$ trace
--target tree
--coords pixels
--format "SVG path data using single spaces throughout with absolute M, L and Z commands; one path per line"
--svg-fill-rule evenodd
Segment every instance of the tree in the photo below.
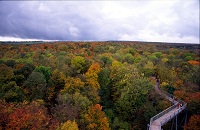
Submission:
M 75 78 L 71 77 L 70 79 L 70 77 L 66 79 L 66 83 L 64 89 L 59 92 L 64 93 L 74 94 L 76 92 L 81 93 L 83 91 L 85 83 L 80 80 L 82 79 L 78 78 Z
M 187 124 L 185 129 L 188 130 L 200 130 L 200 115 L 195 115 L 191 116 L 188 123 Z
M 75 106 L 74 102 L 73 95 L 71 95 L 67 93 L 60 95 L 58 95 L 57 100 L 57 104 L 54 105 L 56 106 L 52 108 L 52 113 L 54 117 L 55 118 L 61 123 L 63 123 L 67 121 L 68 120 L 72 120 L 76 119 L 79 115 L 79 113 L 81 109 L 79 105 L 80 104 L 76 104 Z
M 19 102 L 23 101 L 23 97 L 24 97 L 23 93 L 20 87 L 18 86 L 17 85 L 13 80 L 12 82 L 10 82 L 7 84 L 3 85 L 1 90 L 0 91 L 1 98 L 6 100 L 6 102 Z
M 32 72 L 24 83 L 23 85 L 24 91 L 25 94 L 27 99 L 31 101 L 31 100 L 36 99 L 44 99 L 46 90 L 46 82 L 45 78 L 43 74 L 38 72 Z
M 0 73 L 1 71 L 0 76 L 0 90 L 3 85 L 8 83 L 14 79 L 14 74 L 12 68 L 9 67 L 4 64 L 0 64 Z
M 90 107 L 89 108 L 87 114 L 84 115 L 87 126 L 87 129 L 90 130 L 107 130 L 111 129 L 109 127 L 108 119 L 105 114 L 102 110 L 102 107 L 98 104 L 95 105 Z
M 6 127 L 6 129 L 14 129 L 18 130 L 23 129 L 33 129 L 31 130 L 45 129 L 47 126 L 49 121 L 49 117 L 47 113 L 47 111 L 45 107 L 36 102 L 32 102 L 31 104 L 27 104 L 22 106 L 18 108 L 12 113 L 9 116 L 9 120 L 10 120 Z
M 34 71 L 37 72 L 38 72 L 42 73 L 45 77 L 47 84 L 49 80 L 51 75 L 51 68 L 50 67 L 40 66 L 38 67 L 36 67 Z
M 57 92 L 64 88 L 65 84 L 65 79 L 66 79 L 65 75 L 61 72 L 60 73 L 57 69 L 55 70 L 54 70 L 52 74 L 51 79 L 55 87 L 55 91 Z
M 36 67 L 32 64 L 28 64 L 30 63 L 26 64 L 20 68 L 20 69 L 15 71 L 15 73 L 14 71 L 15 75 L 20 75 L 20 74 L 24 75 L 25 78 L 29 78 L 28 77 L 32 72 L 35 68 Z
M 9 67 L 13 68 L 17 65 L 16 64 L 15 60 L 9 60 L 4 63 Z
M 79 73 L 83 73 L 85 71 L 86 65 L 84 57 L 80 56 L 75 56 L 71 61 L 71 65 L 77 68 L 78 72 Z
M 88 108 L 91 104 L 91 103 L 87 97 L 82 95 L 79 93 L 71 94 L 65 93 L 63 94 L 59 94 L 56 100 L 57 100 L 57 103 L 52 109 L 51 108 L 54 119 L 56 119 L 59 123 L 63 123 L 67 121 L 68 120 L 76 120 L 79 125 L 79 126 L 81 129 L 85 129 L 84 119 L 83 117 L 86 112 L 87 114 Z
M 165 64 L 157 64 L 155 68 L 155 70 L 158 75 L 161 82 L 162 84 L 162 82 L 166 82 L 168 84 L 172 85 L 176 82 L 177 78 L 177 74 L 175 70 L 176 69 L 172 67 L 172 68 L 167 67 Z
M 118 117 L 115 117 L 113 121 L 112 128 L 115 129 L 125 130 L 129 130 L 130 128 L 130 124 L 129 123 L 118 119 Z
M 101 69 L 99 64 L 97 63 L 93 63 L 88 70 L 85 75 L 86 79 L 85 87 L 84 88 L 84 92 L 85 94 L 88 98 L 90 100 L 94 103 L 93 104 L 99 103 L 100 98 L 98 94 L 98 90 L 100 89 L 100 86 L 98 82 L 98 74 Z
M 107 56 L 103 56 L 99 59 L 102 60 L 104 62 L 104 66 L 109 65 L 112 63 L 112 59 Z
M 134 56 L 133 58 L 132 54 L 128 53 L 124 55 L 123 61 L 129 63 L 129 64 L 133 64 L 134 62 Z
M 46 101 L 50 102 L 51 103 L 55 103 L 56 101 L 57 96 L 61 89 L 62 90 L 64 88 L 65 84 L 66 77 L 61 71 L 60 73 L 57 69 L 53 71 L 49 81 L 49 85 L 47 89 L 46 96 Z
M 110 80 L 109 78 L 110 72 L 108 68 L 105 68 L 99 72 L 98 77 L 98 81 L 100 85 L 99 96 L 100 94 L 101 101 L 100 99 L 100 104 L 104 107 L 109 107 L 113 104 L 111 104 L 112 101 L 110 99 L 110 95 L 111 97 L 110 92 L 110 88 L 109 83 L 110 85 Z
M 147 78 L 142 76 L 135 66 L 124 64 L 126 65 L 119 66 L 115 68 L 113 65 L 113 68 L 111 70 L 111 74 L 110 76 L 112 84 L 111 95 L 113 99 L 115 111 L 118 115 L 120 115 L 119 119 L 125 121 L 129 122 L 134 119 L 135 112 L 137 112 L 137 109 L 144 103 L 145 99 L 146 96 L 152 86 L 151 82 Z
M 133 48 L 130 48 L 129 51 L 129 53 L 133 55 L 134 56 L 136 52 L 135 51 Z
M 5 128 L 9 121 L 9 115 L 13 112 L 15 108 L 13 107 L 16 106 L 12 103 L 8 103 L 3 100 L 0 100 L 0 118 L 1 116 L 0 121 L 0 129 L 3 130 L 7 128 Z
M 9 67 L 4 64 L 0 64 L 0 73 L 1 71 L 0 76 L 0 97 L 1 99 L 5 99 L 8 102 L 17 102 L 22 101 L 23 95 L 21 90 L 19 86 L 17 86 L 16 82 L 13 80 L 15 80 L 15 76 L 13 72 L 12 68 Z
M 153 55 L 154 55 L 158 58 L 161 58 L 162 57 L 162 53 L 160 52 L 154 52 Z
M 62 124 L 60 129 L 57 130 L 79 130 L 78 125 L 75 121 L 72 121 L 68 120 L 68 121 Z
M 154 70 L 154 66 L 153 62 L 149 61 L 147 61 L 147 62 L 144 66 L 143 68 L 142 66 L 142 69 L 143 73 L 147 76 L 151 76 L 155 73 Z
M 141 78 L 139 79 L 135 77 L 127 77 L 127 79 L 126 80 L 126 76 L 122 81 L 124 85 L 126 84 L 123 89 L 119 90 L 120 91 L 121 91 L 120 97 L 117 100 L 115 104 L 115 109 L 118 114 L 119 114 L 123 121 L 124 120 L 130 122 L 130 121 L 135 119 L 135 117 L 134 116 L 140 106 L 142 106 L 145 101 L 146 96 L 152 86 L 152 85 L 149 81 L 149 80 L 145 78 Z
M 176 90 L 174 86 L 168 84 L 162 87 L 164 87 L 164 88 L 168 93 L 173 95 L 174 91 Z
M 189 100 L 188 107 L 187 107 L 189 111 L 193 114 L 200 114 L 200 92 L 194 92 L 196 93 L 192 93 L 188 95 Z

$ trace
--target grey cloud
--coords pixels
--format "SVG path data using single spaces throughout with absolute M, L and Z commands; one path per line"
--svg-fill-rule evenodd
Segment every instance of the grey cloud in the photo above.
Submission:
M 36 39 L 53 40 L 118 40 L 122 39 L 127 40 L 137 40 L 150 41 L 149 37 L 160 36 L 161 40 L 163 35 L 165 39 L 176 36 L 179 41 L 183 37 L 190 37 L 194 37 L 194 42 L 199 36 L 199 23 L 198 19 L 199 1 L 195 0 L 191 2 L 183 2 L 180 0 L 176 0 L 175 2 L 171 1 L 164 2 L 154 1 L 103 1 L 57 1 L 0 1 L 0 16 L 1 20 L 0 25 L 0 36 L 5 36 Z M 145 31 L 154 33 L 145 33 L 143 38 L 142 34 Z

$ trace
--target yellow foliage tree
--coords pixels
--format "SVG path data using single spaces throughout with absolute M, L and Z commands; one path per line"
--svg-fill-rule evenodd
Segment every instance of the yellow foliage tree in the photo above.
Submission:
M 83 89 L 83 88 L 85 84 L 86 83 L 82 82 L 80 78 L 76 78 L 70 77 L 66 79 L 66 83 L 64 89 L 59 92 L 64 93 L 66 92 L 72 94 L 76 93 L 74 92 L 79 92 L 80 94 L 80 90 Z
M 100 84 L 98 82 L 98 73 L 99 73 L 101 69 L 99 64 L 97 63 L 93 63 L 88 70 L 85 75 L 86 79 L 86 86 L 85 86 L 87 90 L 87 91 L 91 91 L 90 92 L 86 92 L 87 97 L 95 104 L 99 102 L 100 98 L 98 94 L 98 90 L 100 89 Z
M 90 130 L 107 130 L 111 129 L 109 127 L 108 119 L 105 114 L 102 110 L 102 106 L 101 106 L 98 104 L 95 105 L 90 107 L 89 106 L 88 113 L 84 115 L 87 126 L 87 129 Z
M 97 80 L 98 78 L 98 73 L 99 73 L 101 69 L 99 63 L 93 63 L 88 70 L 85 75 L 86 75 L 86 77 L 90 79 L 91 78 Z
M 68 121 L 62 124 L 61 128 L 57 129 L 60 130 L 79 130 L 78 125 L 75 121 L 72 121 L 68 120 Z

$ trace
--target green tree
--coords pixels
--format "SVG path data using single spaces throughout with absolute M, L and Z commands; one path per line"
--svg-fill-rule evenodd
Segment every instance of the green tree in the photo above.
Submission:
M 22 75 L 20 74 L 24 75 L 24 76 L 27 80 L 28 77 L 32 72 L 35 68 L 36 67 L 32 64 L 28 64 L 30 63 L 26 64 L 18 70 L 17 70 L 14 72 L 16 76 L 17 75 Z
M 23 85 L 25 96 L 26 94 L 26 99 L 27 97 L 30 101 L 34 99 L 44 99 L 46 90 L 46 82 L 45 77 L 42 73 L 36 72 L 32 72 L 24 83 Z
M 135 51 L 133 48 L 130 48 L 129 51 L 129 53 L 133 55 L 134 56 L 136 52 Z
M 42 73 L 45 77 L 47 84 L 49 80 L 51 75 L 51 68 L 50 67 L 40 66 L 38 67 L 36 67 L 34 71 L 37 72 L 38 72 Z
M 9 67 L 13 68 L 17 65 L 16 64 L 15 60 L 9 60 L 4 63 Z
M 113 129 L 125 130 L 129 130 L 130 128 L 130 124 L 128 122 L 124 121 L 118 119 L 118 117 L 115 117 L 113 121 L 112 128 Z
M 174 86 L 168 84 L 164 86 L 164 88 L 168 93 L 173 94 L 175 90 L 176 90 Z
M 160 52 L 154 52 L 153 55 L 154 55 L 158 58 L 161 58 L 162 57 L 162 53 Z
M 147 63 L 143 66 L 145 67 L 141 67 L 143 72 L 145 75 L 146 76 L 150 76 L 154 75 L 155 71 L 154 73 L 154 66 L 153 62 L 149 61 L 147 61 Z
M 46 101 L 50 102 L 51 103 L 55 103 L 56 101 L 57 96 L 61 89 L 62 90 L 64 88 L 65 84 L 66 77 L 61 71 L 60 73 L 57 69 L 53 71 L 49 81 L 49 85 L 47 89 L 46 96 Z
M 4 64 L 0 64 L 0 88 L 5 84 L 6 84 L 13 80 L 14 78 L 14 74 L 12 68 L 9 67 Z
M 108 68 L 105 68 L 101 70 L 98 75 L 98 81 L 100 85 L 99 96 L 100 94 L 101 101 L 100 99 L 100 104 L 104 107 L 111 107 L 112 103 L 111 105 L 110 94 L 110 88 L 109 83 L 110 85 L 110 80 L 109 78 L 110 72 Z
M 12 82 L 10 82 L 7 84 L 5 84 L 3 85 L 1 90 L 0 91 L 1 98 L 6 100 L 6 102 L 19 102 L 23 101 L 23 96 L 24 96 L 22 91 L 20 87 L 18 86 L 17 85 L 13 80 Z
M 83 73 L 84 72 L 86 67 L 86 63 L 84 57 L 80 56 L 75 56 L 71 61 L 71 65 L 77 68 L 78 72 L 79 73 Z
M 132 64 L 134 63 L 134 56 L 133 58 L 132 54 L 128 53 L 124 55 L 123 62 L 126 62 Z
M 157 64 L 155 67 L 155 71 L 158 75 L 160 79 L 161 83 L 164 82 L 168 83 L 166 84 L 171 84 L 172 85 L 176 82 L 177 78 L 177 74 L 174 68 L 170 68 L 163 64 Z
M 59 94 L 57 98 L 57 103 L 52 109 L 53 114 L 56 119 L 63 123 L 64 122 L 68 120 L 72 120 L 78 118 L 78 116 L 87 112 L 88 108 L 91 103 L 88 98 L 84 96 L 79 93 L 70 94 L 66 93 L 62 94 Z
M 66 77 L 65 76 L 61 71 L 60 73 L 57 69 L 55 70 L 54 70 L 52 74 L 51 79 L 55 87 L 55 91 L 58 92 L 62 89 L 64 88 L 65 82 Z
M 134 120 L 134 116 L 137 111 L 138 108 L 144 103 L 145 99 L 146 96 L 150 89 L 153 85 L 151 83 L 147 78 L 142 76 L 141 73 L 139 73 L 136 67 L 128 65 L 123 65 L 121 66 L 116 67 L 118 68 L 114 68 L 113 67 L 114 71 L 111 70 L 111 81 L 113 86 L 112 87 L 111 93 L 113 98 L 115 110 L 118 115 L 120 115 L 120 117 L 119 118 L 124 121 L 129 121 Z
M 112 59 L 107 56 L 103 56 L 99 59 L 102 60 L 104 62 L 104 66 L 109 65 L 112 63 Z

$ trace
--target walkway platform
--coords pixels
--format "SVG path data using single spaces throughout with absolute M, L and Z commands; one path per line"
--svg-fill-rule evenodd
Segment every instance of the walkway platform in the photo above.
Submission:
M 159 82 L 158 80 L 155 86 L 155 88 L 156 92 L 163 96 L 163 97 L 172 103 L 173 105 L 165 110 L 156 115 L 150 119 L 150 124 L 148 128 L 150 130 L 162 130 L 162 128 L 161 127 L 169 121 L 174 118 L 181 112 L 186 108 L 187 104 L 184 102 L 180 100 L 174 100 L 177 99 L 177 98 L 170 94 L 166 92 L 161 90 L 159 86 Z M 178 104 L 182 104 L 182 107 L 178 107 Z

